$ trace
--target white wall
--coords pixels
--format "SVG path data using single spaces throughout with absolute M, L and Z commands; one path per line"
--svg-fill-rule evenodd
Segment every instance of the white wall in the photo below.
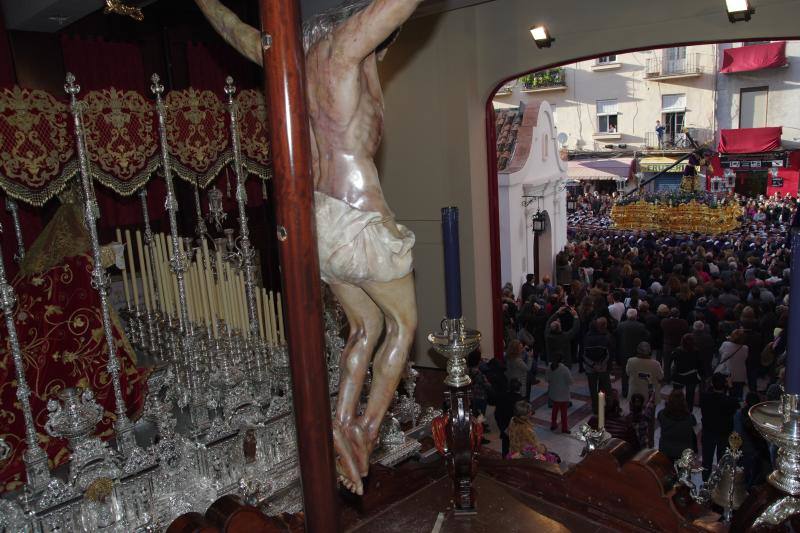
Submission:
M 789 67 L 782 68 L 764 69 L 756 71 L 727 74 L 718 74 L 717 83 L 717 112 L 720 129 L 739 128 L 740 93 L 741 89 L 768 86 L 767 105 L 767 126 L 783 126 L 782 142 L 785 148 L 800 148 L 800 41 L 787 41 L 786 52 Z M 719 64 L 721 64 L 724 49 L 740 45 L 737 43 L 733 44 L 720 45 Z
M 530 102 L 526 107 L 536 113 L 534 124 L 528 117 L 529 110 L 520 127 L 520 133 L 526 128 L 531 128 L 532 134 L 530 148 L 527 158 L 522 161 L 519 153 L 515 153 L 508 170 L 498 173 L 499 188 L 502 283 L 511 282 L 518 293 L 527 273 L 535 273 L 533 234 L 530 224 L 532 216 L 540 209 L 548 214 L 547 230 L 539 239 L 539 278 L 548 275 L 553 277 L 555 255 L 566 245 L 566 193 L 561 186 L 566 178 L 567 166 L 560 158 L 556 139 L 557 133 L 553 120 L 552 109 L 547 101 Z M 538 204 L 535 200 L 526 207 L 522 206 L 522 195 L 542 197 Z M 518 141 L 517 152 L 521 149 Z
M 444 312 L 444 299 L 439 207 L 456 204 L 462 209 L 461 239 L 464 310 L 467 323 L 482 331 L 486 353 L 493 353 L 493 308 L 491 274 L 485 103 L 499 82 L 528 71 L 617 50 L 664 46 L 676 42 L 723 41 L 779 35 L 790 36 L 798 34 L 796 22 L 800 17 L 800 2 L 782 1 L 760 4 L 751 22 L 730 24 L 721 1 L 711 3 L 683 0 L 668 2 L 643 2 L 639 0 L 618 0 L 601 10 L 593 0 L 498 0 L 408 22 L 384 61 L 380 71 L 386 100 L 385 133 L 379 165 L 387 200 L 400 221 L 417 232 L 416 260 L 417 290 L 420 324 L 414 356 L 421 364 L 432 364 L 423 335 L 437 327 Z M 550 49 L 537 49 L 531 39 L 528 28 L 535 23 L 546 23 L 557 40 Z

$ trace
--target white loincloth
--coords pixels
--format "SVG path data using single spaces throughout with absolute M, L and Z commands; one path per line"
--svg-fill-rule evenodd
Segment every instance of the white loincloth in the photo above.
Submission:
M 415 242 L 415 235 L 403 225 L 396 224 L 403 238 L 395 237 L 383 223 L 390 219 L 377 212 L 361 211 L 340 200 L 319 192 L 315 192 L 315 208 L 320 269 L 323 282 L 344 282 L 357 285 L 364 281 L 387 282 L 399 279 L 410 273 L 413 268 L 412 248 Z

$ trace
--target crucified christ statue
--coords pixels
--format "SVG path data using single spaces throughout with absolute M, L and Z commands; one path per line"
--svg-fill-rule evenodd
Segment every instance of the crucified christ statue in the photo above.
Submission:
M 315 210 L 321 275 L 342 305 L 349 321 L 349 337 L 342 354 L 340 387 L 333 429 L 339 481 L 352 492 L 363 494 L 362 478 L 368 474 L 370 455 L 378 439 L 380 427 L 403 373 L 417 324 L 412 258 L 413 233 L 398 223 L 384 198 L 373 159 L 380 143 L 383 123 L 383 98 L 376 65 L 420 0 L 355 0 L 314 17 L 302 27 L 306 60 L 306 78 L 315 189 Z M 263 64 L 259 31 L 243 23 L 217 0 L 195 0 L 209 21 L 227 42 L 252 61 Z M 357 409 L 368 366 L 373 359 L 373 379 L 364 415 L 358 416 Z M 385 327 L 385 336 L 380 348 L 376 345 Z

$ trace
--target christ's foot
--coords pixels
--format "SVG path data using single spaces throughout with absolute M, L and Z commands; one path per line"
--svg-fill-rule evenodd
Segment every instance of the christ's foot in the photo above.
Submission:
M 354 423 L 343 428 L 350 442 L 353 455 L 359 470 L 360 477 L 366 477 L 369 471 L 370 457 L 373 447 L 372 442 L 368 435 L 366 430 L 358 423 Z
M 339 481 L 350 491 L 359 495 L 363 495 L 363 485 L 358 466 L 355 458 L 350 440 L 344 430 L 338 422 L 334 422 L 333 427 L 334 446 L 338 454 L 336 462 L 336 467 Z

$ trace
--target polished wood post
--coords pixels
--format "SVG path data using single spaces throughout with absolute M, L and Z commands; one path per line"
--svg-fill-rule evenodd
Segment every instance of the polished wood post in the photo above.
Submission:
M 260 0 L 261 23 L 263 32 L 265 88 L 273 166 L 274 196 L 283 293 L 285 297 L 285 309 L 299 460 L 305 508 L 306 531 L 325 533 L 339 530 L 339 519 L 330 407 L 324 344 L 321 285 L 315 231 L 313 184 L 305 85 L 304 56 L 302 45 L 299 5 L 297 0 Z

